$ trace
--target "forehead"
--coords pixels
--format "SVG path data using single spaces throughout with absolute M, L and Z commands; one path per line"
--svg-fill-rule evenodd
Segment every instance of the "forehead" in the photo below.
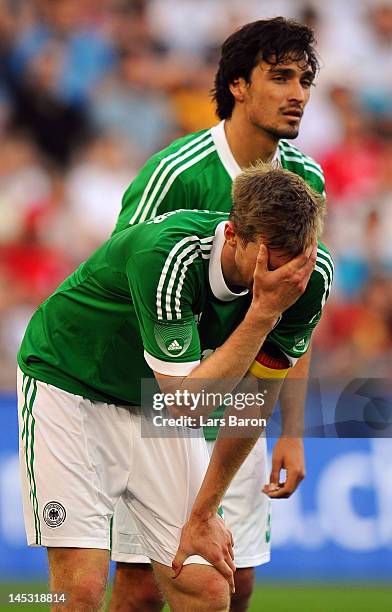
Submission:
M 313 75 L 313 71 L 305 55 L 303 58 L 294 58 L 289 56 L 283 60 L 278 62 L 274 61 L 273 56 L 269 61 L 261 60 L 255 67 L 255 69 L 260 69 L 267 74 L 285 71 L 285 72 L 289 71 L 293 73 L 297 73 L 300 75 L 306 74 Z

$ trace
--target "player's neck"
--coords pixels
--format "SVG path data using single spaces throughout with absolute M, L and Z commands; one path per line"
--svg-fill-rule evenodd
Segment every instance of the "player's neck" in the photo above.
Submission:
M 225 242 L 222 249 L 221 258 L 221 264 L 222 272 L 225 282 L 227 286 L 231 291 L 238 292 L 243 290 L 244 286 L 241 282 L 241 278 L 235 263 L 235 251 Z
M 241 168 L 245 168 L 259 160 L 267 162 L 272 160 L 275 154 L 278 145 L 278 141 L 273 139 L 271 135 L 254 126 L 248 121 L 243 118 L 240 113 L 233 112 L 232 117 L 225 121 L 225 132 L 229 147 L 236 161 Z

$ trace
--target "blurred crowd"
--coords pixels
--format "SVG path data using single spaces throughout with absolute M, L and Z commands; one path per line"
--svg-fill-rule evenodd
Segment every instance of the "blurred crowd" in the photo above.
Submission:
M 326 179 L 328 212 L 325 240 L 336 260 L 335 289 L 315 339 L 313 375 L 354 377 L 391 376 L 392 365 L 392 0 L 331 0 L 327 2 L 291 0 L 13 0 L 0 0 L 0 284 L 0 389 L 13 388 L 16 352 L 26 323 L 36 307 L 81 260 L 110 235 L 121 206 L 121 196 L 145 160 L 176 137 L 217 123 L 210 95 L 221 43 L 234 29 L 252 20 L 280 15 L 305 21 L 315 29 L 322 66 L 295 144 L 322 164 Z

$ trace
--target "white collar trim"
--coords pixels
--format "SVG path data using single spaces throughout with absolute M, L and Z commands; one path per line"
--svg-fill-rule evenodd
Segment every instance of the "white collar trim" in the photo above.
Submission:
M 224 128 L 224 119 L 219 124 L 211 128 L 211 134 L 219 157 L 224 167 L 233 181 L 239 175 L 241 170 L 232 153 L 227 140 Z
M 222 250 L 225 243 L 224 232 L 226 221 L 221 221 L 216 228 L 212 246 L 209 267 L 209 281 L 212 292 L 216 298 L 222 301 L 232 301 L 248 293 L 247 289 L 239 293 L 234 293 L 228 288 L 223 275 L 221 261 Z
M 234 157 L 229 146 L 224 129 L 224 119 L 219 124 L 211 128 L 211 135 L 216 148 L 217 152 L 222 164 L 228 173 L 231 179 L 233 180 L 241 173 L 241 169 Z M 270 163 L 274 165 L 281 166 L 279 145 L 277 147 L 275 153 Z

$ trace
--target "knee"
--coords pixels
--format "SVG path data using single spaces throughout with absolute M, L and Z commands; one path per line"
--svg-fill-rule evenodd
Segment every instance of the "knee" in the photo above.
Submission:
M 98 610 L 102 606 L 106 588 L 106 581 L 104 577 L 97 574 L 98 575 L 81 576 L 75 581 L 70 593 L 69 594 L 69 602 L 75 609 L 92 610 Z
M 135 610 L 147 610 L 157 612 L 163 609 L 164 603 L 164 599 L 159 590 L 155 582 L 153 575 L 151 571 L 151 575 L 144 579 L 138 590 L 134 595 L 132 603 L 135 605 Z
M 254 568 L 243 568 L 237 570 L 235 574 L 235 592 L 232 597 L 231 602 L 231 610 L 234 612 L 241 612 L 247 610 L 250 599 L 253 591 L 254 583 Z
M 164 607 L 164 599 L 159 590 L 157 585 L 150 565 L 144 564 L 131 564 L 117 563 L 115 579 L 110 605 L 110 612 L 159 612 Z
M 221 575 L 217 574 L 204 580 L 199 592 L 198 595 L 204 607 L 202 608 L 212 612 L 225 611 L 228 609 L 229 601 L 229 587 L 227 582 Z

